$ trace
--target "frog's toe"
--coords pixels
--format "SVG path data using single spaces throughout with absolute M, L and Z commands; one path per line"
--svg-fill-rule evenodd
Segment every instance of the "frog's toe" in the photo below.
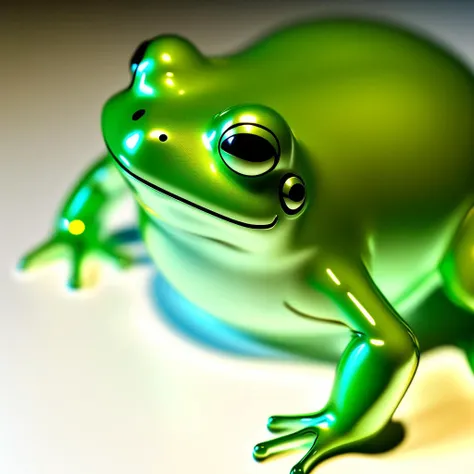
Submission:
M 313 444 L 318 435 L 316 428 L 312 427 L 307 427 L 293 433 L 286 435 L 264 442 L 258 444 L 254 447 L 253 456 L 256 461 L 263 461 L 276 455 L 285 453 L 289 451 L 307 448 Z
M 301 415 L 297 415 L 281 416 L 279 415 L 270 417 L 267 422 L 267 428 L 270 432 L 275 433 L 280 433 L 286 431 L 293 431 L 301 429 L 310 426 L 314 426 L 325 420 L 324 415 L 317 413 L 313 413 L 311 414 Z
M 267 424 L 267 429 L 273 433 L 277 433 L 294 430 L 300 428 L 304 425 L 300 416 L 294 415 L 296 416 L 272 416 L 268 419 Z
M 72 291 L 76 291 L 82 288 L 82 285 L 80 276 L 78 271 L 73 270 L 67 282 L 67 288 Z
M 309 471 L 306 470 L 304 464 L 300 463 L 298 463 L 291 469 L 290 474 L 307 474 Z
M 25 255 L 18 261 L 17 266 L 18 270 L 26 271 L 40 264 L 50 256 L 53 250 L 57 247 L 57 243 L 52 240 L 44 242 L 31 251 Z
M 336 454 L 350 451 L 350 444 L 345 440 L 343 436 L 334 435 L 333 433 L 322 430 L 303 458 L 291 469 L 290 474 L 309 474 L 318 465 L 323 461 Z
M 78 290 L 83 287 L 83 269 L 85 257 L 85 253 L 76 249 L 72 251 L 71 264 L 71 269 L 69 277 L 67 283 L 68 288 L 73 291 Z

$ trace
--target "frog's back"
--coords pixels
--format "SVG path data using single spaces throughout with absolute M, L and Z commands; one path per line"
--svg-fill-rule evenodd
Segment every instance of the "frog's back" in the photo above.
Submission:
M 225 73 L 232 72 L 240 87 L 234 89 L 238 93 L 250 94 L 252 90 L 261 97 L 266 95 L 281 100 L 282 107 L 286 101 L 304 95 L 308 99 L 313 99 L 315 86 L 322 84 L 327 80 L 351 80 L 368 76 L 403 73 L 411 79 L 429 79 L 440 81 L 446 80 L 447 76 L 454 80 L 472 83 L 473 77 L 469 68 L 455 52 L 435 39 L 387 22 L 349 18 L 345 19 L 323 19 L 281 29 L 249 45 L 235 54 L 222 58 L 216 58 L 217 64 L 222 63 L 228 68 Z M 294 104 L 300 109 L 301 99 Z M 436 78 L 431 73 L 438 73 Z
M 335 222 L 362 227 L 371 237 L 373 272 L 388 295 L 395 297 L 405 290 L 407 284 L 415 283 L 435 266 L 464 215 L 474 203 L 474 80 L 469 68 L 447 48 L 418 34 L 382 22 L 349 19 L 345 20 L 326 20 L 302 25 L 278 32 L 230 58 L 225 68 L 229 71 L 246 70 L 246 75 L 236 74 L 239 84 L 226 84 L 236 92 L 233 101 L 262 103 L 275 109 L 285 118 L 310 161 L 311 180 L 317 184 L 311 197 L 320 214 L 307 224 L 315 230 L 315 222 L 324 222 L 324 228 L 317 228 L 319 234 Z M 348 236 L 354 228 L 345 228 Z
M 471 151 L 474 95 L 474 78 L 468 67 L 448 49 L 425 37 L 388 23 L 358 19 L 326 19 L 280 30 L 230 57 L 224 69 L 227 78 L 221 82 L 227 91 L 232 90 L 232 101 L 263 103 L 276 109 L 289 124 L 295 135 L 309 150 L 312 156 L 318 156 L 318 166 L 339 162 L 347 169 L 348 161 L 357 162 L 356 168 L 361 169 L 357 153 L 361 151 L 371 169 L 385 156 L 384 165 L 402 160 L 405 168 L 425 158 L 426 153 L 432 151 L 433 137 L 438 137 L 436 148 L 442 146 L 441 152 L 456 150 L 459 154 L 467 150 Z M 392 160 L 387 154 L 388 148 L 395 150 L 397 158 Z M 345 159 L 349 151 L 350 159 Z
M 275 109 L 285 118 L 297 139 L 305 148 L 318 184 L 318 199 L 327 201 L 332 211 L 340 205 L 356 214 L 360 208 L 375 221 L 391 217 L 391 212 L 418 219 L 437 208 L 439 218 L 446 211 L 457 209 L 462 201 L 471 199 L 474 189 L 474 78 L 468 67 L 447 49 L 433 41 L 391 24 L 357 19 L 330 19 L 305 24 L 277 32 L 232 57 L 224 68 L 229 78 L 224 87 L 232 92 L 233 102 L 262 103 Z
M 416 184 L 416 193 L 420 194 L 420 185 L 435 185 L 456 173 L 461 182 L 452 183 L 457 188 L 470 189 L 474 170 L 472 157 L 474 120 L 474 79 L 469 69 L 447 49 L 424 37 L 387 23 L 355 19 L 332 19 L 309 23 L 281 30 L 229 58 L 222 69 L 226 78 L 221 78 L 228 102 L 230 89 L 233 102 L 262 103 L 276 109 L 289 124 L 298 140 L 306 147 L 318 168 L 320 181 L 326 174 L 328 185 L 344 176 L 350 176 L 353 187 L 347 182 L 345 188 L 349 194 L 359 191 L 357 185 L 377 175 L 379 185 L 373 180 L 373 193 L 380 195 L 386 187 L 384 180 L 403 185 L 406 192 L 407 179 Z M 433 181 L 425 179 L 428 163 Z M 389 203 L 383 202 L 384 212 Z

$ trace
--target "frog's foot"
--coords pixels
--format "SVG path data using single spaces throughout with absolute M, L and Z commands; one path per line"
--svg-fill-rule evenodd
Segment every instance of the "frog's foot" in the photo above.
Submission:
M 91 255 L 95 255 L 101 257 L 115 266 L 122 269 L 128 268 L 132 265 L 133 261 L 132 257 L 118 250 L 110 243 L 106 242 L 102 242 L 86 250 L 76 247 L 71 248 L 71 257 L 70 255 L 71 270 L 68 282 L 68 287 L 72 290 L 76 290 L 88 287 L 93 286 L 94 282 L 91 278 L 88 279 L 86 275 L 85 266 L 86 259 Z
M 307 453 L 293 468 L 290 474 L 307 474 L 321 462 L 331 456 L 348 452 L 352 452 L 359 449 L 370 436 L 359 434 L 338 422 L 336 416 L 329 412 L 321 412 L 321 413 L 305 415 L 271 417 L 269 421 L 269 428 L 273 431 L 282 431 L 299 427 L 299 430 L 268 441 L 257 444 L 254 449 L 253 455 L 255 460 L 264 461 L 274 456 L 297 450 L 307 449 Z
M 391 420 L 384 429 L 379 432 L 378 435 L 357 446 L 357 452 L 380 453 L 393 449 L 403 441 L 405 434 L 405 429 L 402 423 Z M 323 413 L 310 413 L 312 414 L 281 416 L 274 416 L 270 417 L 267 423 L 267 427 L 271 433 L 279 433 L 287 431 L 291 432 L 300 431 L 307 427 L 320 423 L 327 423 L 332 419 Z M 473 356 L 472 362 L 474 362 Z
M 133 258 L 123 253 L 117 249 L 113 242 L 95 242 L 90 245 L 84 245 L 84 242 L 74 241 L 69 236 L 57 235 L 44 242 L 22 257 L 17 266 L 19 270 L 26 271 L 58 259 L 59 257 L 67 256 L 70 263 L 70 273 L 68 279 L 68 288 L 76 290 L 86 286 L 84 274 L 84 263 L 89 254 L 97 254 L 121 268 L 128 268 L 133 262 Z

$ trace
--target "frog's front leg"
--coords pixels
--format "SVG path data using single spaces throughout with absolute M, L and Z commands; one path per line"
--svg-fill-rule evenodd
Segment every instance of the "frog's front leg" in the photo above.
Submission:
M 410 329 L 379 291 L 361 262 L 346 262 L 335 255 L 319 259 L 308 282 L 317 291 L 324 292 L 342 309 L 346 323 L 353 332 L 353 337 L 344 352 L 338 365 L 335 381 L 329 401 L 323 410 L 305 415 L 270 417 L 269 429 L 274 432 L 301 428 L 296 432 L 256 445 L 253 456 L 259 461 L 289 449 L 309 447 L 308 452 L 292 470 L 292 474 L 307 473 L 322 460 L 337 453 L 347 452 L 355 445 L 377 434 L 387 425 L 413 379 L 419 360 L 419 348 L 415 337 Z
M 57 255 L 67 254 L 71 263 L 71 271 L 68 283 L 70 288 L 78 288 L 83 285 L 83 264 L 88 254 L 99 253 L 123 267 L 128 265 L 132 262 L 131 258 L 117 250 L 115 242 L 109 237 L 105 235 L 105 216 L 110 204 L 125 194 L 127 187 L 124 180 L 119 174 L 110 156 L 106 155 L 96 162 L 81 178 L 61 208 L 55 220 L 51 236 L 21 259 L 18 266 L 21 270 L 27 270 L 50 259 Z

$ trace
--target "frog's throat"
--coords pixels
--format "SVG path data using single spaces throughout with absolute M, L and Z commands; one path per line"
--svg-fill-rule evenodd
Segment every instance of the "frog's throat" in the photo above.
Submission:
M 137 175 L 125 167 L 112 152 L 109 147 L 107 147 L 115 162 L 128 174 L 149 187 L 166 195 L 209 214 L 232 223 L 246 228 L 267 230 L 273 228 L 276 224 L 278 220 L 277 214 L 270 223 L 262 224 L 253 224 L 233 219 L 202 206 L 164 189 L 152 183 Z

